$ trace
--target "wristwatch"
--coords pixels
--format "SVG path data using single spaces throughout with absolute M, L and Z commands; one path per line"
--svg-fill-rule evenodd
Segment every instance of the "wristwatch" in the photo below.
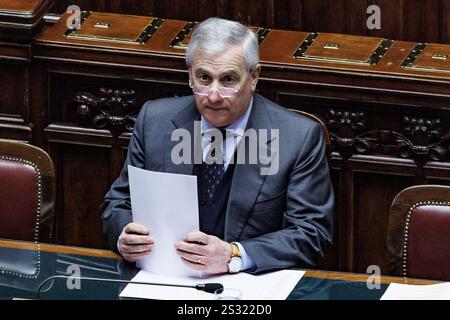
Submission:
M 228 263 L 228 272 L 231 273 L 238 273 L 241 269 L 243 261 L 242 260 L 239 249 L 238 245 L 236 243 L 232 243 L 230 244 L 231 248 L 231 258 Z

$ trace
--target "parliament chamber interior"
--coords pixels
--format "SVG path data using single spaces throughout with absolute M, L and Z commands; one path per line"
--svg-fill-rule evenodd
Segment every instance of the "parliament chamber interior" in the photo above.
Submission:
M 137 116 L 145 101 L 192 95 L 185 55 L 193 30 L 209 16 L 239 21 L 255 32 L 259 43 L 261 71 L 256 93 L 292 111 L 311 117 L 321 125 L 327 145 L 327 156 L 335 200 L 333 214 L 334 231 L 332 245 L 314 269 L 365 275 L 375 265 L 383 276 L 444 281 L 450 281 L 450 0 L 333 0 L 194 1 L 82 0 L 36 0 L 22 1 L 0 0 L 0 247 L 40 246 L 41 253 L 67 247 L 72 254 L 87 249 L 105 258 L 118 256 L 107 248 L 102 234 L 101 205 L 105 195 L 122 170 Z M 0 263 L 8 255 L 0 253 Z M 37 266 L 31 274 L 45 268 Z M 62 258 L 72 261 L 68 254 Z

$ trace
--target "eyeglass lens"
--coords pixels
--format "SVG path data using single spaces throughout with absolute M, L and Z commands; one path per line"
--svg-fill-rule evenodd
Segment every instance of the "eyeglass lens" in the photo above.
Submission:
M 193 88 L 194 93 L 201 95 L 207 96 L 214 90 L 207 86 L 194 85 Z M 234 88 L 222 87 L 221 87 L 217 89 L 220 96 L 225 98 L 226 97 L 230 97 L 234 95 L 238 90 Z

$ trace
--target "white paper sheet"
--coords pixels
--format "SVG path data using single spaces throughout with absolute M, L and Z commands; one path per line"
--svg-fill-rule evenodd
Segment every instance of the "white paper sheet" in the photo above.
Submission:
M 159 275 L 174 276 L 196 276 L 200 274 L 184 265 L 175 250 L 174 243 L 190 232 L 199 230 L 199 222 L 197 188 L 197 177 L 193 176 L 149 171 L 130 166 L 128 166 L 129 180 L 133 220 L 136 223 L 142 224 L 148 228 L 155 241 L 151 254 L 141 259 L 136 263 L 139 268 Z
M 381 299 L 382 300 L 450 300 L 450 283 L 445 283 L 429 285 L 411 285 L 391 283 Z
M 162 283 L 193 285 L 203 283 L 221 283 L 226 288 L 236 288 L 242 291 L 242 300 L 285 300 L 298 282 L 303 276 L 305 272 L 298 270 L 284 270 L 255 276 L 246 273 L 230 274 L 218 276 L 198 278 L 190 277 L 171 277 L 157 276 L 151 273 L 144 271 L 140 271 L 131 281 Z M 199 291 L 193 288 L 182 288 L 147 285 L 128 284 L 119 296 L 121 297 L 166 300 L 211 300 L 215 298 L 214 294 Z

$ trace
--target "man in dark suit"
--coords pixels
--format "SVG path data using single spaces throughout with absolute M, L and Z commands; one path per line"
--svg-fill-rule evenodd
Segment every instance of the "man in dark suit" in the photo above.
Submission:
M 332 241 L 332 210 L 334 200 L 321 129 L 317 123 L 292 113 L 255 93 L 260 71 L 257 35 L 241 24 L 212 17 L 199 25 L 193 33 L 186 56 L 193 96 L 163 99 L 145 103 L 137 119 L 124 168 L 106 196 L 103 205 L 103 229 L 109 245 L 129 261 L 135 261 L 151 252 L 154 241 L 152 231 L 132 222 L 127 165 L 155 171 L 196 175 L 198 183 L 200 231 L 192 232 L 173 245 L 184 263 L 192 269 L 212 274 L 243 271 L 258 272 L 295 267 L 311 267 L 317 264 Z M 186 162 L 175 158 L 178 141 L 173 141 L 173 132 L 181 129 L 190 134 L 193 151 Z M 258 157 L 257 161 L 252 161 L 252 153 L 268 150 L 268 160 Z M 257 138 L 267 135 L 267 139 L 259 139 L 255 149 L 253 140 L 246 133 L 252 129 Z M 199 154 L 200 161 L 194 160 Z

